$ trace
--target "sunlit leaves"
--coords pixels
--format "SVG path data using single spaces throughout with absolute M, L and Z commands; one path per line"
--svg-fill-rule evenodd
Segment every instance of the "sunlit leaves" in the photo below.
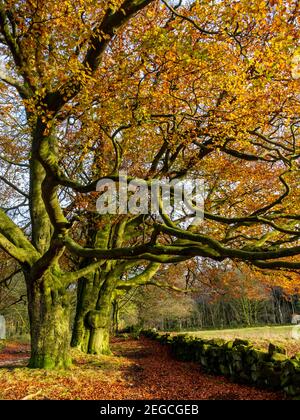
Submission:
M 182 4 L 175 13 L 162 2 L 156 1 L 112 34 L 99 29 L 102 21 L 120 8 L 122 1 L 73 0 L 58 2 L 11 1 L 10 5 L 16 23 L 15 30 L 22 53 L 22 66 L 16 67 L 5 43 L 1 47 L 8 73 L 31 86 L 30 95 L 26 99 L 15 96 L 5 111 L 9 113 L 16 102 L 25 107 L 30 128 L 38 120 L 42 125 L 42 135 L 57 137 L 57 161 L 67 177 L 86 183 L 100 176 L 107 176 L 116 170 L 127 170 L 130 175 L 146 178 L 183 176 L 187 174 L 205 178 L 207 185 L 207 212 L 235 217 L 254 213 L 262 206 L 268 206 L 282 194 L 283 186 L 278 177 L 285 171 L 292 199 L 278 203 L 274 210 L 295 212 L 299 198 L 298 175 L 299 137 L 299 86 L 297 78 L 298 67 L 299 27 L 295 1 L 198 1 Z M 206 221 L 200 229 L 233 247 L 256 243 L 262 235 L 268 235 L 273 228 L 259 223 L 234 227 Z M 11 135 L 15 127 L 10 116 L 2 116 L 8 128 L 5 138 L 6 149 L 10 149 Z M 30 154 L 31 140 L 26 131 L 27 141 L 21 145 L 24 155 Z M 82 207 L 90 205 L 89 197 L 78 194 L 77 201 Z M 4 83 L 2 95 L 11 95 L 13 88 Z M 95 62 L 85 59 L 89 50 L 89 57 L 97 56 Z M 95 47 L 103 40 L 98 57 Z M 21 136 L 29 127 L 21 127 L 18 132 Z M 267 247 L 273 240 L 262 240 Z
M 292 60 L 292 75 L 294 79 L 299 79 L 300 77 L 300 49 L 298 49 L 295 53 Z

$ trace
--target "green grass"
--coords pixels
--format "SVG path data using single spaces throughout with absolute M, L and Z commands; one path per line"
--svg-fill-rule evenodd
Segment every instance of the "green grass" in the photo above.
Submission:
M 229 341 L 237 338 L 246 339 L 253 343 L 256 346 L 262 348 L 267 348 L 270 342 L 283 345 L 287 348 L 289 354 L 293 355 L 300 352 L 300 326 L 296 327 L 290 325 L 288 326 L 271 326 L 247 328 L 216 330 L 208 330 L 187 332 L 185 333 L 195 337 L 206 339 L 221 338 Z
M 266 326 L 264 327 L 258 327 L 242 328 L 234 329 L 212 330 L 207 330 L 191 332 L 186 332 L 189 334 L 204 338 L 220 338 L 220 335 L 225 338 L 249 338 L 265 338 L 263 339 L 271 338 L 292 339 L 293 326 Z M 300 338 L 300 326 L 299 328 L 299 340 Z

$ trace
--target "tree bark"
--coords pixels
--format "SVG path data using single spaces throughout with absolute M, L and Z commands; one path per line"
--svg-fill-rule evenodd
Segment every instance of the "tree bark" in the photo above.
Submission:
M 90 311 L 87 316 L 87 323 L 90 329 L 90 334 L 88 346 L 88 354 L 111 354 L 109 345 L 111 321 L 113 295 L 114 289 L 115 291 L 116 280 L 112 272 L 110 273 L 104 282 L 99 292 L 98 300 L 96 306 L 96 310 Z
M 59 279 L 48 274 L 38 281 L 27 278 L 31 341 L 31 356 L 29 364 L 30 368 L 46 369 L 63 368 L 68 368 L 71 364 L 71 359 L 69 351 L 70 347 L 70 311 L 69 298 L 65 289 L 59 287 Z
M 120 263 L 112 262 L 107 262 L 94 276 L 93 280 L 86 280 L 80 281 L 77 297 L 77 307 L 72 339 L 72 346 L 90 354 L 110 354 L 109 342 L 111 329 L 112 313 L 112 306 L 115 295 L 116 287 L 122 287 L 118 284 L 122 275 L 126 269 L 133 265 L 132 263 L 124 262 Z M 160 265 L 156 264 L 150 263 L 143 271 L 128 281 L 124 282 L 122 286 L 129 289 L 142 285 L 147 284 L 157 272 Z M 139 265 L 135 261 L 134 265 Z
M 87 323 L 87 316 L 90 311 L 95 309 L 96 307 L 101 280 L 101 277 L 98 270 L 91 278 L 86 278 L 80 279 L 78 283 L 77 296 L 77 302 L 76 311 L 72 333 L 71 346 L 77 348 L 82 351 L 86 353 L 88 352 L 88 345 L 90 337 L 90 329 Z
M 72 337 L 71 346 L 76 347 L 82 351 L 91 354 L 110 354 L 109 342 L 110 336 L 111 317 L 113 294 L 116 285 L 116 281 L 113 268 L 108 272 L 96 273 L 92 281 L 81 280 L 79 285 L 77 297 L 77 305 Z
M 107 295 L 108 302 L 98 310 L 94 309 L 87 310 L 79 305 L 77 305 L 77 310 L 75 318 L 71 343 L 71 347 L 75 347 L 84 352 L 90 354 L 111 354 L 109 344 L 110 336 L 111 314 L 111 300 Z
M 110 325 L 105 318 L 102 318 L 103 326 L 104 327 L 93 328 L 91 329 L 88 347 L 88 353 L 90 354 L 103 355 L 109 355 L 111 354 L 110 345 Z

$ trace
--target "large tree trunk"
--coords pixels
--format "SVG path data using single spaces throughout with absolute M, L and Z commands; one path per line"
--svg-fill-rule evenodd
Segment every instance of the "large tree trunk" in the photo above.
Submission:
M 84 309 L 77 305 L 77 311 L 74 324 L 71 345 L 86 353 L 93 354 L 110 354 L 109 342 L 110 338 L 111 312 L 111 299 L 107 304 L 103 305 L 100 310 L 92 309 L 86 312 L 86 306 Z
M 77 305 L 72 337 L 72 347 L 77 347 L 82 351 L 91 354 L 111 354 L 109 345 L 110 335 L 111 317 L 113 294 L 115 287 L 115 280 L 113 267 L 110 272 L 104 272 L 95 275 L 93 281 L 84 281 L 80 282 L 77 295 Z
M 90 334 L 90 331 L 86 324 L 85 320 L 87 313 L 93 308 L 89 307 L 87 308 L 82 305 L 82 301 L 77 297 L 77 304 L 75 317 L 72 331 L 71 346 L 78 349 L 83 352 L 87 353 Z
M 106 322 L 107 320 L 102 316 L 100 323 L 102 320 L 102 326 L 95 328 L 91 328 L 90 337 L 88 347 L 88 354 L 106 355 L 111 355 L 110 344 L 110 324 Z
M 90 354 L 110 354 L 110 349 L 109 344 L 112 316 L 112 306 L 117 285 L 124 271 L 129 267 L 128 263 L 121 263 L 109 262 L 102 268 L 97 281 L 83 281 L 78 290 L 78 301 L 74 327 L 73 331 L 72 346 L 76 347 Z M 129 288 L 141 284 L 145 284 L 157 271 L 160 265 L 151 263 L 143 272 L 134 277 Z
M 113 293 L 115 288 L 115 281 L 114 272 L 108 274 L 99 291 L 98 299 L 95 310 L 90 311 L 87 315 L 86 320 L 87 325 L 90 330 L 90 334 L 88 346 L 88 354 L 111 354 L 109 343 L 110 337 L 111 316 L 112 310 Z
M 76 311 L 72 333 L 71 346 L 77 348 L 82 351 L 86 353 L 88 352 L 88 345 L 90 337 L 91 329 L 88 324 L 87 317 L 90 311 L 95 310 L 97 303 L 99 292 L 101 285 L 102 280 L 99 270 L 95 274 L 88 278 L 84 278 L 79 280 L 78 284 L 77 293 L 77 302 Z
M 90 334 L 88 346 L 88 354 L 111 354 L 109 341 L 110 341 L 111 314 L 112 306 L 112 294 L 108 291 L 104 291 L 100 297 L 101 302 L 100 305 L 97 305 L 97 310 L 90 311 L 87 317 L 87 321 L 90 328 Z
M 30 327 L 31 337 L 31 357 L 29 367 L 34 368 L 44 369 L 65 368 L 71 366 L 71 360 L 69 351 L 70 347 L 70 309 L 69 300 L 65 288 L 58 288 L 59 280 L 49 275 L 38 282 L 31 279 L 27 279 L 28 290 L 29 310 Z

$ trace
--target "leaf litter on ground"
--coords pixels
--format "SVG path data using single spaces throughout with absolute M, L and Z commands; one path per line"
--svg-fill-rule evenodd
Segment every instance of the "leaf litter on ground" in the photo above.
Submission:
M 138 340 L 118 338 L 112 340 L 112 346 L 113 356 L 94 356 L 86 355 L 76 350 L 72 352 L 74 363 L 71 369 L 53 371 L 33 370 L 26 368 L 29 358 L 29 346 L 16 343 L 9 343 L 0 354 L 0 399 L 5 400 L 98 400 L 150 400 L 155 399 L 168 400 L 280 400 L 284 398 L 281 393 L 272 392 L 234 383 L 223 377 L 207 375 L 196 363 L 181 362 L 174 359 L 167 347 L 144 338 Z

